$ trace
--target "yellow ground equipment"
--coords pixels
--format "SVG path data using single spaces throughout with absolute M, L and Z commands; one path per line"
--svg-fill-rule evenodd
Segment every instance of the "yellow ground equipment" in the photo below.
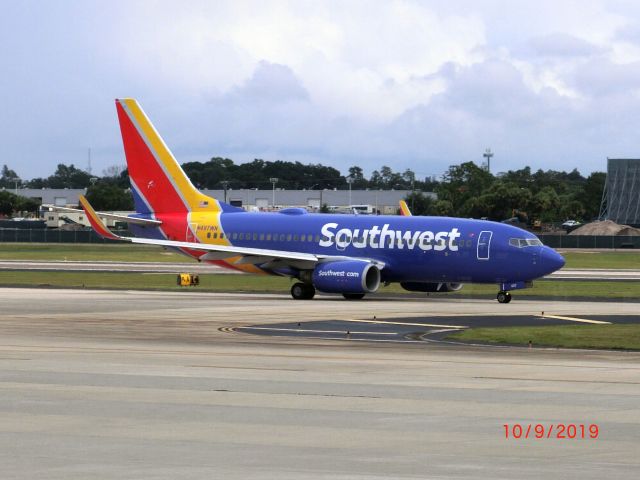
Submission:
M 197 274 L 185 273 L 181 273 L 177 275 L 177 286 L 198 286 L 200 282 L 199 281 L 199 277 Z

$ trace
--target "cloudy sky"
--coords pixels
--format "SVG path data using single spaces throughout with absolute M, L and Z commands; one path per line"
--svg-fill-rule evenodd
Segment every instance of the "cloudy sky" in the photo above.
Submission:
M 481 160 L 486 147 L 493 149 L 492 172 L 521 168 L 579 169 L 582 173 L 606 169 L 606 157 L 640 157 L 640 1 L 392 1 L 43 1 L 37 2 L 0 0 L 0 159 L 24 178 L 50 175 L 58 162 L 87 166 L 87 149 L 91 146 L 93 173 L 101 174 L 106 167 L 124 163 L 113 98 L 136 97 L 180 161 L 205 161 L 212 156 L 227 156 L 238 163 L 257 158 L 322 162 L 346 171 L 350 165 L 361 165 L 367 174 L 385 164 L 399 171 L 409 167 L 421 175 L 439 175 L 451 164 Z

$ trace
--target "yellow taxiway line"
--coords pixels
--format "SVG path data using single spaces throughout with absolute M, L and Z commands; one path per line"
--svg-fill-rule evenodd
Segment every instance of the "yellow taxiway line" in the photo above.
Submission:
M 577 322 L 581 323 L 598 324 L 611 324 L 611 322 L 602 321 L 596 320 L 585 319 L 581 318 L 556 315 L 543 314 L 545 315 L 537 315 L 537 317 L 542 318 L 547 318 Z
M 395 332 L 373 332 L 363 331 L 331 330 L 316 330 L 312 329 L 292 328 L 281 328 L 259 327 L 235 327 L 234 330 L 242 330 L 246 329 L 253 330 L 285 331 L 291 332 L 304 333 L 322 333 L 355 334 L 378 335 L 399 335 Z
M 395 325 L 412 326 L 433 327 L 437 327 L 459 329 L 469 328 L 468 326 L 454 325 L 437 324 L 415 323 L 399 322 L 379 320 L 373 320 L 351 319 L 343 319 L 339 321 L 364 323 L 383 324 Z

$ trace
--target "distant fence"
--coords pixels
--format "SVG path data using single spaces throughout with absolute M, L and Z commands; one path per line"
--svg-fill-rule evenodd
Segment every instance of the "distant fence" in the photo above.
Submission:
M 0 242 L 22 242 L 27 243 L 31 242 L 38 243 L 99 243 L 112 242 L 104 239 L 99 236 L 92 230 L 70 230 L 48 229 L 4 229 L 0 228 Z M 126 235 L 130 232 L 115 232 L 121 234 Z
M 103 243 L 112 241 L 101 238 L 92 230 L 70 230 L 48 229 L 0 229 L 0 242 L 69 243 Z M 596 236 L 540 234 L 539 238 L 544 244 L 554 248 L 591 248 L 614 249 L 640 249 L 640 236 Z M 119 231 L 115 233 L 125 236 L 131 235 L 128 231 Z
M 610 249 L 640 249 L 640 236 L 597 236 L 575 235 L 552 235 L 542 234 L 538 236 L 544 244 L 553 248 L 584 248 L 589 249 L 593 248 Z

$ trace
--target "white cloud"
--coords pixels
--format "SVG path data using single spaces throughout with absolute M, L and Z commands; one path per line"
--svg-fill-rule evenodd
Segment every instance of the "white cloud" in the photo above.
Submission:
M 567 1 L 505 2 L 494 0 L 451 2 L 411 1 L 203 1 L 180 2 L 160 1 L 112 2 L 17 3 L 8 5 L 0 22 L 0 60 L 7 73 L 0 78 L 0 87 L 8 93 L 0 120 L 0 154 L 25 177 L 49 174 L 57 162 L 84 164 L 88 145 L 94 148 L 94 163 L 98 171 L 122 159 L 112 99 L 121 96 L 137 96 L 181 160 L 203 160 L 212 155 L 228 155 L 239 161 L 261 156 L 318 161 L 344 169 L 346 164 L 359 164 L 369 171 L 385 163 L 435 174 L 453 162 L 479 160 L 486 145 L 496 150 L 495 165 L 500 168 L 518 168 L 528 161 L 533 167 L 602 169 L 606 155 L 638 156 L 634 142 L 640 82 L 640 8 L 624 3 Z

